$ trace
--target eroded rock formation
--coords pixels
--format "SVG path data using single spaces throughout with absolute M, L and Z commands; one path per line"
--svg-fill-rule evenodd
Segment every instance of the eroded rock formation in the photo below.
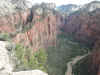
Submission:
M 59 27 L 62 23 L 63 24 L 61 19 L 62 17 L 60 15 L 56 14 L 54 14 L 52 10 L 46 9 L 50 11 L 52 11 L 48 14 L 44 14 L 47 13 L 46 11 L 40 14 L 38 14 L 34 11 L 38 10 L 33 8 L 31 9 L 29 9 L 24 12 L 22 11 L 23 12 L 19 12 L 9 15 L 10 16 L 6 16 L 0 17 L 0 33 L 9 33 L 7 34 L 11 35 L 12 38 L 14 42 L 19 43 L 23 43 L 25 46 L 33 48 L 34 50 L 38 50 L 37 49 L 44 46 L 44 43 L 47 47 L 48 43 L 50 45 L 55 45 L 56 43 L 56 37 L 58 30 L 58 25 Z

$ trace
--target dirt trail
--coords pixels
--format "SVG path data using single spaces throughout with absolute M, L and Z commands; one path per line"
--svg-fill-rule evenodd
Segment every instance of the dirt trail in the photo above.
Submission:
M 72 73 L 72 66 L 74 65 L 80 60 L 87 56 L 88 54 L 81 56 L 76 56 L 76 57 L 71 60 L 73 61 L 68 62 L 67 65 L 67 70 L 65 74 L 66 75 L 75 75 L 73 74 Z

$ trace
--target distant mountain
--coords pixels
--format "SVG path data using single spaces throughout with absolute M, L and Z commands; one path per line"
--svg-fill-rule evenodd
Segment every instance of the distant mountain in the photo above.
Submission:
M 91 12 L 95 10 L 100 8 L 100 1 L 93 1 L 89 3 L 84 5 L 80 6 L 73 4 L 63 5 L 56 8 L 56 10 L 60 11 L 61 13 L 69 15 L 77 13 L 75 14 L 78 14 L 84 12 L 88 12 L 86 13 Z
M 93 1 L 93 2 L 86 4 L 85 5 L 81 7 L 81 10 L 89 12 L 91 12 L 99 8 L 100 8 L 100 1 Z
M 80 6 L 78 6 L 73 4 L 69 4 L 67 5 L 63 5 L 56 8 L 57 10 L 63 12 L 61 13 L 65 13 L 69 14 L 78 10 L 79 10 Z
M 100 9 L 100 1 L 93 1 L 89 3 L 82 6 L 80 6 L 80 9 L 72 13 L 71 12 L 71 16 L 73 14 L 80 14 L 84 13 L 82 14 L 92 12 Z

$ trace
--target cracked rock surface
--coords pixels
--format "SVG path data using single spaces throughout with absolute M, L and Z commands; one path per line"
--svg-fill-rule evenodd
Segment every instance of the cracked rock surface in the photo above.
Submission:
M 16 63 L 15 64 L 12 58 L 11 60 L 11 51 L 13 50 L 8 50 L 13 48 L 7 48 L 8 46 L 11 47 L 14 45 L 11 46 L 9 42 L 5 41 L 0 41 L 0 75 L 46 75 L 48 74 L 39 70 L 34 70 L 22 71 L 14 72 L 13 73 L 14 67 Z

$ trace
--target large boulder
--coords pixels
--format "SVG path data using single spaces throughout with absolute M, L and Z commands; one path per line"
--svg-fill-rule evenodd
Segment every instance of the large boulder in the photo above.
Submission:
M 13 72 L 12 75 L 48 75 L 48 74 L 39 70 L 33 70 L 29 71 L 23 71 L 17 72 Z
M 7 48 L 9 43 L 8 42 L 0 41 L 0 73 L 10 73 L 12 72 L 14 68 L 14 64 L 11 58 L 10 58 L 11 56 L 10 51 L 12 50 L 9 50 L 13 48 L 8 48 L 10 49 Z M 10 47 L 10 46 L 9 45 L 9 47 Z M 2 74 L 0 74 L 0 75 L 1 75 Z

